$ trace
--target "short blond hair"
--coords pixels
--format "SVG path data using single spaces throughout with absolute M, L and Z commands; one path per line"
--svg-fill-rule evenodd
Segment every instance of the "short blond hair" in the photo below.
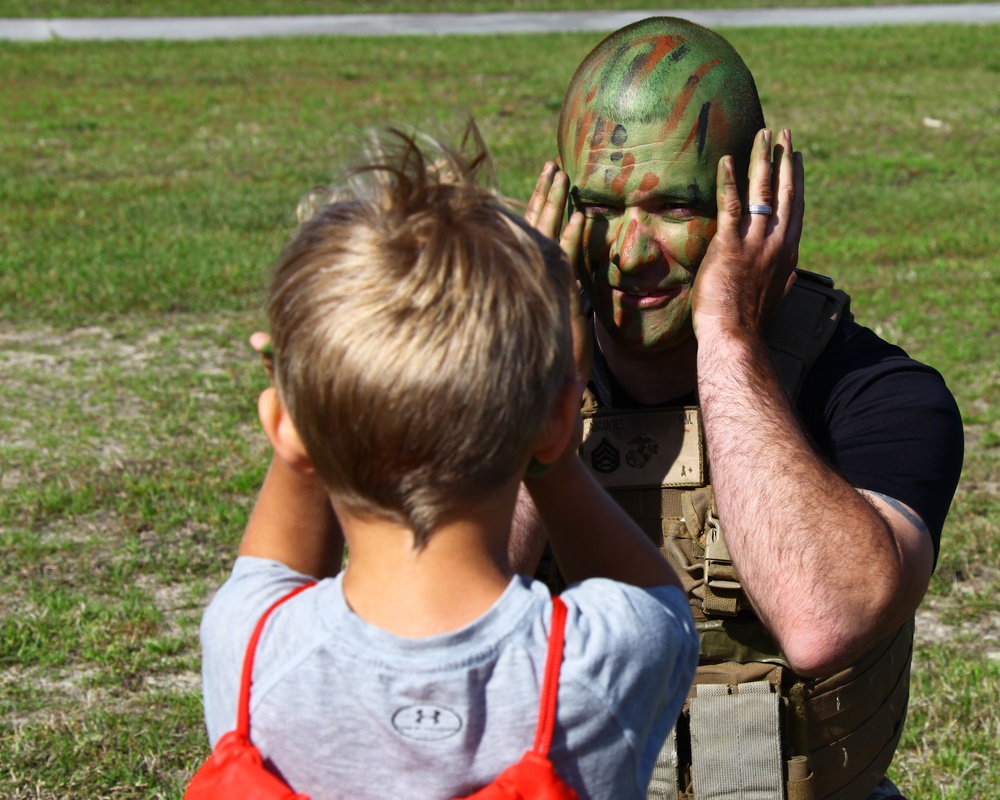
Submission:
M 531 448 L 573 366 L 568 307 L 571 275 L 558 247 L 501 206 L 496 193 L 477 185 L 476 176 L 492 166 L 472 124 L 463 146 L 472 140 L 478 150 L 471 158 L 432 140 L 420 141 L 392 129 L 380 137 L 369 164 L 351 171 L 348 186 L 311 203 L 310 214 L 274 265 L 268 300 L 276 385 L 310 457 L 335 500 L 354 513 L 388 519 L 411 527 L 420 547 L 433 527 L 523 471 Z

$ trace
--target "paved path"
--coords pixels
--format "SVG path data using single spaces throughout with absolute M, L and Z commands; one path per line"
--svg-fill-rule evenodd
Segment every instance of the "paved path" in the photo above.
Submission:
M 647 11 L 435 14 L 374 14 L 311 16 L 73 19 L 0 19 L 0 40 L 42 41 L 50 39 L 90 40 L 143 39 L 179 40 L 220 39 L 309 35 L 404 35 L 476 34 L 610 31 L 654 13 Z M 1000 3 L 972 3 L 869 7 L 693 10 L 671 9 L 670 13 L 713 28 L 773 26 L 793 27 L 941 23 L 1000 24 Z

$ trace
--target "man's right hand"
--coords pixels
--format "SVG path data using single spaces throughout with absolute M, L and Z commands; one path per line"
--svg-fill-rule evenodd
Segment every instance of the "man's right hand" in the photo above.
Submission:
M 261 357 L 262 363 L 272 385 L 274 384 L 274 371 L 273 354 L 271 348 L 271 338 L 269 334 L 259 331 L 253 333 L 250 337 L 249 342 L 251 346 Z
M 569 192 L 569 178 L 556 162 L 547 162 L 543 168 L 531 197 L 524 217 L 526 222 L 545 236 L 559 243 L 570 268 L 575 272 L 581 250 L 584 218 L 581 212 L 573 212 L 563 231 L 562 224 Z M 583 315 L 580 286 L 574 279 L 570 306 L 573 335 L 573 344 L 577 378 L 584 386 L 589 382 L 593 350 L 593 339 L 589 320 Z

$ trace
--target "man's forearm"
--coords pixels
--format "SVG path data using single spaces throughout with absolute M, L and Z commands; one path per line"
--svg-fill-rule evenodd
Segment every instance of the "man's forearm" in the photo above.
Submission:
M 526 487 L 522 483 L 520 487 L 511 527 L 511 534 L 508 546 L 508 556 L 511 569 L 518 574 L 531 575 L 536 572 L 548 541 L 548 535 Z
M 832 470 L 812 449 L 774 372 L 766 345 L 758 336 L 702 331 L 699 337 L 699 392 L 717 507 L 729 549 L 746 594 L 795 667 L 806 674 L 829 672 L 852 662 L 911 616 L 926 587 L 922 568 L 917 568 L 877 509 Z

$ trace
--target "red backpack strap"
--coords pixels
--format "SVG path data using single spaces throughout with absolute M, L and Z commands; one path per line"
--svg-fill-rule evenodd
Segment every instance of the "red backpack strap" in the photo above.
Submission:
M 242 737 L 249 739 L 250 722 L 249 717 L 250 693 L 254 660 L 257 645 L 267 619 L 275 609 L 301 592 L 316 584 L 314 580 L 295 588 L 277 600 L 262 614 L 253 631 L 246 649 L 242 671 L 237 711 L 237 720 L 236 731 Z
M 539 715 L 532 752 L 547 758 L 553 736 L 556 718 L 560 670 L 563 657 L 565 624 L 567 613 L 566 605 L 559 596 L 552 598 L 553 606 L 547 656 L 539 706 Z

